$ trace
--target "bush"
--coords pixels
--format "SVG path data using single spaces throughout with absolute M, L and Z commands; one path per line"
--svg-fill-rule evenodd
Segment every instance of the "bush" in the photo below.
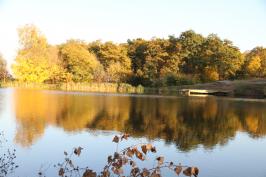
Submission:
M 188 85 L 192 85 L 199 82 L 199 78 L 198 80 L 197 76 L 185 75 L 168 75 L 164 77 L 163 82 L 164 84 L 161 85 L 166 86 L 173 86 Z
M 213 68 L 210 68 L 208 67 L 204 69 L 204 73 L 203 80 L 206 81 L 215 81 L 219 80 L 219 72 L 218 74 L 217 69 Z
M 153 167 L 140 167 L 139 161 L 140 162 L 147 160 L 148 155 L 152 153 L 155 154 L 157 151 L 156 147 L 151 144 L 147 143 L 142 143 L 135 145 L 133 145 L 121 150 L 118 149 L 120 143 L 127 140 L 131 136 L 128 134 L 122 134 L 124 135 L 114 137 L 113 142 L 117 144 L 116 151 L 110 155 L 106 159 L 106 164 L 101 171 L 97 173 L 97 172 L 92 169 L 89 169 L 89 167 L 80 167 L 73 161 L 73 155 L 78 157 L 82 154 L 83 148 L 81 147 L 74 148 L 71 153 L 64 152 L 65 157 L 63 162 L 54 165 L 58 172 L 58 176 L 64 177 L 65 176 L 77 176 L 88 177 L 107 177 L 114 176 L 145 177 L 162 177 L 163 175 L 161 169 L 166 169 L 172 171 L 172 176 L 178 176 L 182 173 L 186 176 L 192 176 L 197 177 L 199 173 L 198 167 L 186 166 L 172 162 L 166 162 L 164 156 L 157 156 L 154 161 L 156 162 Z M 39 171 L 39 176 L 42 177 L 46 176 L 44 171 Z M 127 170 L 124 169 L 129 169 L 129 173 Z

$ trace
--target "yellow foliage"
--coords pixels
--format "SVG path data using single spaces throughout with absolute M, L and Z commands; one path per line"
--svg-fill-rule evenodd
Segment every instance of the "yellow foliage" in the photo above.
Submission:
M 26 82 L 41 83 L 49 79 L 55 72 L 57 70 L 56 63 L 54 63 L 54 58 L 58 55 L 52 55 L 51 49 L 48 45 L 46 39 L 39 31 L 35 26 L 31 25 L 26 25 L 18 30 L 20 45 L 21 43 L 21 47 L 15 60 L 15 65 L 14 63 L 12 67 L 15 78 L 22 82 Z
M 106 72 L 108 79 L 108 81 L 114 82 L 125 81 L 125 80 L 130 73 L 130 70 L 129 70 L 121 65 L 119 62 L 117 62 L 115 63 L 109 64 L 108 68 L 107 68 Z
M 207 66 L 204 70 L 205 79 L 209 81 L 215 81 L 219 80 L 219 72 L 218 74 L 217 69 L 208 67 Z
M 71 73 L 75 82 L 89 82 L 95 80 L 97 80 L 96 75 L 97 77 L 101 73 L 102 67 L 100 63 L 97 59 L 95 55 L 87 50 L 81 43 L 71 40 L 73 41 L 69 41 L 61 47 L 60 54 L 61 52 L 62 59 L 66 66 L 68 74 L 69 73 Z
M 24 50 L 36 50 L 33 52 L 37 52 L 39 53 L 44 51 L 47 47 L 48 46 L 47 41 L 44 35 L 42 34 L 41 33 L 37 27 L 31 24 L 29 24 L 17 29 L 19 30 L 18 31 L 19 40 L 21 47 Z
M 26 82 L 41 83 L 48 79 L 50 75 L 50 71 L 49 73 L 50 68 L 46 60 L 36 62 L 32 61 L 34 60 L 21 58 L 16 58 L 16 62 L 18 62 L 12 66 L 13 72 L 16 77 L 19 81 Z
M 249 62 L 247 67 L 248 71 L 251 75 L 256 75 L 261 67 L 261 58 L 259 56 L 255 56 L 251 58 Z

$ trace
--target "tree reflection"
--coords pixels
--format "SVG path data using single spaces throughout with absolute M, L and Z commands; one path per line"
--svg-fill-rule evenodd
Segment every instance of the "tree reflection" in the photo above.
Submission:
M 211 148 L 218 144 L 226 144 L 228 140 L 234 137 L 237 131 L 243 131 L 248 133 L 254 138 L 266 135 L 266 117 L 265 102 L 252 102 L 234 101 L 226 99 L 221 99 L 213 97 L 199 98 L 195 97 L 181 98 L 162 98 L 140 97 L 117 96 L 64 94 L 55 92 L 32 90 L 15 90 L 14 95 L 14 99 L 16 115 L 18 125 L 16 138 L 16 142 L 24 146 L 29 146 L 35 142 L 44 132 L 47 125 L 51 125 L 61 127 L 66 131 L 79 131 L 88 128 L 98 130 L 115 130 L 123 132 L 127 132 L 136 137 L 146 137 L 152 139 L 161 138 L 170 143 L 175 143 L 180 150 L 187 151 L 194 148 L 199 145 L 203 145 L 206 148 Z

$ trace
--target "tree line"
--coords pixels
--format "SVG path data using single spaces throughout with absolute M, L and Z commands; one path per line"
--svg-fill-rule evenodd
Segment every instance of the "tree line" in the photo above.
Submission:
M 243 53 L 229 40 L 219 38 L 216 34 L 211 34 L 206 37 L 191 30 L 183 32 L 178 37 L 170 36 L 166 39 L 160 38 L 153 38 L 149 40 L 145 40 L 140 38 L 126 41 L 128 43 L 119 43 L 95 41 L 89 43 L 79 40 L 71 40 L 59 45 L 50 45 L 45 37 L 35 25 L 26 25 L 18 29 L 18 33 L 20 46 L 12 68 L 12 74 L 15 80 L 21 82 L 40 83 L 99 82 L 122 83 L 128 83 L 132 85 L 157 86 L 169 86 L 231 79 L 262 78 L 266 76 L 266 48 L 258 47 Z M 6 64 L 1 56 L 0 59 L 0 76 L 3 81 L 8 75 L 6 68 Z

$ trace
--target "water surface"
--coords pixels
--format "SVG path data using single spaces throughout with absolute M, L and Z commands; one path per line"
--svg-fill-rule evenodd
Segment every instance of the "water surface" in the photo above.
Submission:
M 9 146 L 17 149 L 17 161 L 19 168 L 10 176 L 36 176 L 39 169 L 51 166 L 45 173 L 49 176 L 56 176 L 57 174 L 52 166 L 64 159 L 63 150 L 70 151 L 73 147 L 82 146 L 84 149 L 81 157 L 76 159 L 78 164 L 100 171 L 105 164 L 107 156 L 115 150 L 116 146 L 112 141 L 113 136 L 122 132 L 130 133 L 132 138 L 120 146 L 125 146 L 140 143 L 150 142 L 157 146 L 158 155 L 164 155 L 168 161 L 180 162 L 185 165 L 192 165 L 200 167 L 200 177 L 233 177 L 237 176 L 246 177 L 266 177 L 266 100 L 258 100 L 234 99 L 211 97 L 162 97 L 107 94 L 101 94 L 38 90 L 13 89 L 0 89 L 0 130 L 4 131 Z M 143 164 L 151 166 L 155 163 L 151 160 L 157 155 L 151 155 L 147 162 Z M 174 176 L 172 172 L 165 172 L 165 176 Z

